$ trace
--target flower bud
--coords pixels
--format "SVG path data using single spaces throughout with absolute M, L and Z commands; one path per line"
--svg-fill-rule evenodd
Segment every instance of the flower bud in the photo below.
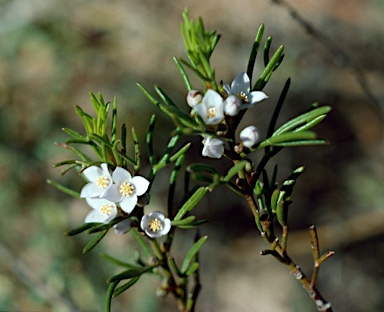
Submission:
M 242 141 L 243 145 L 249 148 L 250 148 L 256 144 L 260 137 L 258 129 L 254 126 L 248 126 L 241 131 L 240 136 L 240 140 Z
M 229 95 L 225 101 L 224 102 L 224 111 L 226 115 L 232 116 L 236 116 L 240 110 L 241 102 L 239 98 L 233 95 Z
M 187 98 L 187 102 L 190 107 L 193 108 L 202 101 L 203 96 L 202 95 L 199 90 L 192 90 L 188 92 Z
M 206 157 L 215 158 L 221 158 L 224 152 L 224 143 L 222 140 L 208 136 L 203 141 L 204 147 L 202 151 L 202 155 Z

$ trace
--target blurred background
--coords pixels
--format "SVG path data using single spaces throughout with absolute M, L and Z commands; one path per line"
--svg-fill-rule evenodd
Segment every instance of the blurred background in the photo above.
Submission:
M 192 18 L 203 17 L 207 29 L 215 29 L 223 35 L 212 58 L 218 80 L 230 83 L 237 74 L 246 68 L 249 52 L 259 25 L 265 23 L 265 36 L 273 35 L 273 49 L 284 43 L 287 57 L 264 90 L 270 97 L 250 112 L 244 120 L 244 125 L 255 124 L 264 132 L 273 108 L 287 78 L 291 76 L 292 84 L 278 124 L 306 110 L 313 102 L 334 106 L 332 113 L 315 131 L 331 142 L 330 146 L 285 149 L 275 161 L 281 163 L 278 179 L 285 179 L 299 164 L 307 167 L 294 192 L 289 221 L 291 230 L 288 247 L 291 257 L 299 263 L 309 277 L 313 271 L 308 228 L 313 223 L 319 228 L 321 251 L 334 250 L 336 254 L 321 268 L 318 286 L 326 299 L 332 302 L 335 311 L 384 311 L 383 293 L 384 281 L 384 148 L 383 144 L 384 78 L 384 2 L 379 0 L 288 0 L 284 2 L 267 0 L 209 1 L 112 0 L 108 1 L 0 0 L 0 208 L 0 311 L 103 311 L 108 277 L 123 270 L 108 263 L 99 254 L 106 253 L 125 260 L 132 259 L 135 246 L 128 235 L 115 236 L 112 231 L 93 252 L 84 255 L 81 250 L 92 237 L 85 234 L 66 238 L 64 232 L 81 224 L 89 210 L 85 203 L 63 194 L 46 184 L 47 178 L 79 190 L 84 183 L 74 171 L 61 177 L 61 170 L 51 168 L 55 162 L 74 157 L 70 153 L 56 146 L 54 142 L 64 142 L 67 137 L 61 128 L 69 127 L 81 132 L 81 123 L 74 110 L 75 104 L 92 113 L 88 92 L 101 92 L 106 100 L 118 99 L 120 123 L 126 123 L 129 130 L 133 125 L 143 140 L 151 113 L 158 112 L 138 90 L 135 83 L 140 82 L 149 88 L 158 83 L 181 107 L 185 102 L 186 90 L 172 60 L 172 56 L 185 57 L 179 30 L 182 11 L 188 6 Z M 211 193 L 199 207 L 199 216 L 210 218 L 211 222 L 201 228 L 202 234 L 210 237 L 201 254 L 203 288 L 196 311 L 277 311 L 315 311 L 313 304 L 298 282 L 273 258 L 258 255 L 267 245 L 259 238 L 245 203 L 226 198 L 224 186 Z M 152 312 L 177 310 L 172 298 L 156 299 L 155 292 L 158 282 L 154 277 L 145 277 L 129 291 L 113 301 L 113 311 Z M 164 173 L 153 190 L 151 206 L 160 210 L 165 204 L 167 177 Z M 159 115 L 157 136 L 160 149 L 172 129 L 168 120 Z M 192 245 L 193 233 L 183 232 L 176 244 L 182 252 Z M 261 63 L 259 58 L 255 76 L 260 73 Z M 204 160 L 197 154 L 194 161 Z

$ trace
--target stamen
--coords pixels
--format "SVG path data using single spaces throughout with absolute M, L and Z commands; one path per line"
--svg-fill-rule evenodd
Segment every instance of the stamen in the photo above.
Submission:
M 160 229 L 161 231 L 162 225 L 161 221 L 156 218 L 156 219 L 151 220 L 149 223 L 149 228 L 154 232 L 158 232 Z
M 96 183 L 98 187 L 104 189 L 108 187 L 111 183 L 110 184 L 110 179 L 106 176 L 99 176 L 97 179 Z
M 216 107 L 211 107 L 209 108 L 208 109 L 208 119 L 216 117 Z
M 113 206 L 109 204 L 105 204 L 100 207 L 100 212 L 105 215 L 109 216 L 112 212 L 113 208 Z
M 246 92 L 245 94 L 242 90 L 240 93 L 239 91 L 238 97 L 245 102 L 249 102 L 249 100 L 246 94 Z
M 135 191 L 135 186 L 131 183 L 127 182 L 123 182 L 120 186 L 120 190 L 119 188 L 120 194 L 122 194 L 124 196 L 131 196 Z

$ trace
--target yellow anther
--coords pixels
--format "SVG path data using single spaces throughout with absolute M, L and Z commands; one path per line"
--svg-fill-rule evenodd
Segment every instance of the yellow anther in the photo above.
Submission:
M 123 182 L 120 186 L 120 190 L 119 188 L 120 193 L 124 196 L 130 196 L 135 192 L 135 188 L 133 184 L 128 182 Z
M 149 223 L 149 228 L 154 232 L 158 232 L 160 229 L 161 231 L 162 225 L 161 221 L 156 218 L 156 219 L 151 220 Z
M 105 204 L 100 207 L 100 212 L 105 215 L 109 216 L 112 212 L 114 207 L 112 205 L 108 204 Z
M 99 176 L 97 179 L 96 183 L 98 187 L 105 189 L 106 188 L 110 185 L 110 179 L 108 177 L 104 176 Z
M 216 117 L 216 107 L 211 107 L 209 108 L 208 109 L 208 119 Z

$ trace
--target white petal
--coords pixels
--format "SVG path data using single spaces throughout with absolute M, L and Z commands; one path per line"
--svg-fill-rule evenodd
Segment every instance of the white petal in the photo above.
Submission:
M 111 204 L 115 205 L 114 203 L 105 199 L 101 198 L 86 198 L 86 201 L 89 206 L 94 209 L 99 210 L 101 206 Z
M 207 137 L 204 141 L 204 146 L 202 151 L 202 155 L 206 157 L 215 158 L 221 158 L 224 152 L 224 142 L 218 139 L 210 137 Z
M 130 219 L 126 219 L 120 222 L 115 225 L 114 226 L 114 230 L 116 234 L 124 234 L 128 232 L 131 228 L 131 221 Z
M 135 207 L 137 203 L 137 197 L 134 193 L 132 196 L 124 197 L 124 199 L 120 202 L 120 206 L 122 209 L 124 211 L 129 214 L 130 214 Z
M 240 99 L 233 95 L 231 95 L 227 97 L 227 98 L 224 102 L 224 113 L 230 116 L 236 116 L 240 110 L 241 103 Z
M 254 104 L 263 100 L 269 97 L 264 93 L 260 91 L 254 91 L 248 94 L 247 95 L 249 103 Z
M 112 178 L 115 183 L 120 185 L 121 183 L 126 182 L 130 182 L 131 180 L 131 174 L 125 169 L 117 166 L 113 173 Z
M 136 195 L 139 196 L 143 195 L 147 190 L 149 186 L 150 182 L 146 179 L 144 177 L 138 176 L 134 176 L 132 179 L 132 184 L 134 184 L 136 191 Z
M 196 105 L 192 112 L 192 113 L 195 112 L 202 118 L 205 123 L 207 122 L 207 109 L 204 104 L 200 104 Z
M 145 231 L 147 228 L 149 224 L 150 220 L 149 216 L 148 215 L 144 215 L 141 220 L 140 225 L 141 229 Z
M 246 147 L 250 148 L 256 144 L 259 139 L 260 135 L 258 129 L 254 126 L 250 126 L 243 129 L 240 134 L 240 139 Z
M 102 162 L 101 167 L 103 171 L 103 175 L 107 176 L 108 177 L 112 180 L 111 174 L 110 173 L 108 169 L 108 165 L 107 163 L 103 163 Z
M 105 221 L 107 216 L 101 213 L 100 211 L 96 210 L 91 210 L 87 215 L 84 222 L 87 223 L 99 222 L 103 222 Z
M 238 94 L 241 92 L 248 93 L 250 89 L 250 81 L 248 76 L 245 72 L 241 72 L 243 73 L 238 74 L 232 83 L 231 88 L 231 94 L 237 95 Z
M 163 228 L 161 232 L 161 235 L 167 235 L 171 228 L 171 223 L 170 219 L 166 218 L 163 221 Z
M 224 84 L 223 87 L 223 88 L 227 93 L 229 96 L 231 93 L 231 89 L 229 85 L 228 84 Z
M 120 193 L 119 189 L 119 185 L 115 184 L 111 184 L 102 194 L 102 198 L 106 199 L 112 202 L 120 202 L 123 198 L 123 197 Z
M 208 89 L 203 99 L 203 105 L 207 108 L 214 106 L 214 107 L 218 108 L 223 105 L 223 100 L 221 96 L 215 91 L 211 89 Z
M 92 182 L 96 182 L 98 177 L 102 175 L 103 175 L 103 170 L 100 168 L 96 166 L 92 166 L 90 167 L 89 167 L 83 171 L 83 174 L 88 181 Z
M 149 218 L 152 220 L 154 219 L 158 219 L 159 221 L 163 221 L 165 218 L 164 214 L 162 212 L 158 211 L 154 211 L 149 214 Z
M 100 188 L 94 183 L 87 183 L 82 189 L 80 195 L 81 198 L 94 197 L 99 197 L 104 191 L 104 190 Z

